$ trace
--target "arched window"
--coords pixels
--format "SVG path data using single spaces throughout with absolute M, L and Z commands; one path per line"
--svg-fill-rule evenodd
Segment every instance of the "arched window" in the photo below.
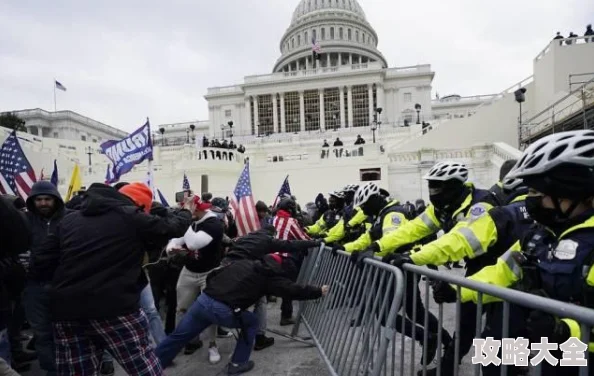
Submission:
M 317 30 L 315 29 L 313 30 L 312 31 L 312 38 L 315 40 L 317 40 Z
M 334 29 L 334 27 L 331 27 L 330 30 L 330 39 L 333 40 L 334 40 L 335 36 Z
M 297 45 L 300 46 L 301 44 L 301 35 L 298 35 L 297 38 Z
M 291 40 L 291 48 L 294 48 L 295 46 L 295 40 L 293 37 Z
M 359 31 L 355 31 L 355 36 L 356 42 L 359 42 Z
M 325 28 L 321 28 L 321 39 L 324 40 L 325 40 L 326 37 Z
M 344 38 L 343 28 L 341 26 L 339 29 L 339 39 L 341 40 L 345 39 Z
M 363 31 L 362 36 L 362 42 L 365 43 L 366 41 L 366 35 Z
M 307 43 L 308 43 L 308 38 L 309 40 L 308 35 L 308 31 L 305 31 L 305 38 L 304 42 Z
M 349 27 L 348 32 L 348 40 L 351 41 L 352 41 L 352 31 Z

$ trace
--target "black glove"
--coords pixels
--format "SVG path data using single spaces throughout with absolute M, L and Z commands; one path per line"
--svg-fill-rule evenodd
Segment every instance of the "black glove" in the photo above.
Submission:
M 359 253 L 358 255 L 357 262 L 357 266 L 361 269 L 363 269 L 364 265 L 364 260 L 368 258 L 373 258 L 375 253 L 373 250 L 369 250 L 369 248 L 364 251 Z
M 332 247 L 332 254 L 333 256 L 337 256 L 338 255 L 338 251 L 345 251 L 345 249 L 343 245 L 337 244 Z
M 452 286 L 445 282 L 441 281 L 433 285 L 433 289 L 434 301 L 439 304 L 446 303 L 454 303 L 457 299 L 457 291 Z
M 350 255 L 350 262 L 355 265 L 356 264 L 359 257 L 359 254 L 362 252 L 352 252 Z
M 564 322 L 552 315 L 541 311 L 532 311 L 527 320 L 527 331 L 530 342 L 540 342 L 540 337 L 548 337 L 549 342 L 562 343 L 571 337 L 570 329 Z
M 403 264 L 408 263 L 414 264 L 411 259 L 409 253 L 392 253 L 392 254 L 385 256 L 382 260 L 382 262 L 395 266 L 400 268 Z

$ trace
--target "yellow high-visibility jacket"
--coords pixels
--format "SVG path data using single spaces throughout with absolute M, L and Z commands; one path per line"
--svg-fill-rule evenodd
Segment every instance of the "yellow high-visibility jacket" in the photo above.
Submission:
M 436 233 L 442 229 L 442 225 L 436 216 L 434 206 L 430 204 L 425 211 L 412 220 L 401 226 L 395 231 L 377 241 L 379 245 L 380 251 L 377 256 L 383 257 L 394 252 L 399 248 L 405 245 L 415 243 L 428 236 Z M 467 218 L 468 213 L 471 206 L 475 205 L 481 212 L 489 210 L 494 206 L 487 202 L 483 202 L 483 197 L 491 194 L 486 191 L 475 189 L 473 185 L 469 183 L 466 185 L 471 188 L 471 192 L 467 196 L 458 209 L 454 211 L 452 218 L 456 223 Z
M 502 287 L 510 287 L 520 281 L 523 277 L 522 263 L 525 257 L 522 254 L 522 249 L 519 241 L 503 255 L 500 257 L 495 265 L 487 266 L 469 278 L 469 279 Z M 580 230 L 587 229 L 594 229 L 594 216 L 586 221 L 567 230 L 558 237 L 559 242 L 566 240 L 576 243 L 579 248 L 579 241 L 575 236 Z M 572 319 L 564 318 L 560 319 L 569 327 L 571 336 L 581 338 L 581 331 L 579 323 Z M 467 288 L 461 288 L 461 302 L 478 302 L 478 292 Z M 590 265 L 583 265 L 583 267 L 589 268 L 585 274 L 584 282 L 586 286 L 594 287 L 594 268 Z M 489 303 L 501 301 L 500 299 L 483 293 L 482 298 L 483 303 Z M 589 351 L 594 353 L 594 343 L 589 343 Z M 540 262 L 547 262 L 547 258 L 543 258 Z M 594 236 L 594 230 L 591 235 Z
M 335 243 L 341 241 L 346 235 L 345 227 L 344 223 L 344 219 L 341 219 L 336 225 L 329 230 L 327 235 L 324 239 L 324 243 Z M 355 227 L 360 225 L 366 221 L 367 217 L 360 208 L 355 208 L 356 213 L 352 217 L 348 222 L 348 227 Z
M 404 214 L 405 210 L 400 205 L 398 201 L 392 201 L 384 207 L 368 230 L 356 240 L 344 245 L 345 251 L 349 253 L 363 251 L 375 241 L 395 231 L 402 225 L 408 222 Z

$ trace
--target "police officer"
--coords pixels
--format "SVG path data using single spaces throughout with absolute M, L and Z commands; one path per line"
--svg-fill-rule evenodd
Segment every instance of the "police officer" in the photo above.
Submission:
M 502 166 L 500 168 L 499 181 L 490 188 L 490 192 L 494 194 L 501 205 L 502 205 L 510 200 L 505 195 L 504 180 L 509 172 L 513 167 L 517 161 L 516 159 L 511 159 L 503 162 Z
M 354 207 L 353 203 L 355 193 L 359 187 L 358 185 L 346 185 L 342 191 L 344 195 L 345 205 L 342 219 L 333 227 L 329 230 L 327 235 L 324 239 L 324 243 L 329 244 L 343 244 L 355 240 L 367 230 L 367 217 L 360 208 Z
M 329 193 L 329 201 L 328 210 L 312 225 L 305 228 L 308 235 L 321 238 L 325 236 L 328 230 L 332 229 L 342 218 L 344 206 L 344 194 L 340 191 L 337 191 Z
M 594 258 L 594 210 L 592 206 L 594 195 L 594 131 L 584 130 L 558 133 L 542 138 L 528 147 L 522 157 L 509 174 L 509 178 L 522 178 L 529 189 L 526 204 L 527 211 L 538 224 L 519 242 L 498 259 L 497 264 L 484 268 L 469 279 L 507 287 L 513 286 L 526 292 L 543 295 L 556 300 L 594 308 L 594 270 L 592 266 Z M 580 324 L 574 320 L 537 311 L 529 311 L 527 315 L 526 328 L 529 340 L 539 342 L 541 337 L 548 337 L 549 342 L 562 343 L 571 337 L 581 338 Z M 477 301 L 478 295 L 476 291 L 461 289 L 461 301 Z M 557 375 L 560 371 L 543 361 L 543 375 Z M 577 367 L 564 367 L 563 375 L 578 375 Z M 489 296 L 484 296 L 483 301 L 487 303 L 498 300 Z M 594 358 L 591 352 L 588 360 L 591 365 Z M 515 321 L 522 319 L 514 317 Z M 594 348 L 590 342 L 590 349 Z
M 526 210 L 524 201 L 528 189 L 522 183 L 522 179 L 504 179 L 503 192 L 510 201 L 508 205 L 485 211 L 480 203 L 470 209 L 470 215 L 468 220 L 459 222 L 458 226 L 440 238 L 424 246 L 418 251 L 411 254 L 404 254 L 400 253 L 387 256 L 385 261 L 397 266 L 407 263 L 418 265 L 442 265 L 448 262 L 466 259 L 466 276 L 470 276 L 486 266 L 495 264 L 496 260 L 526 232 L 533 223 Z M 476 315 L 470 318 L 470 314 L 464 317 L 464 324 L 460 328 L 460 342 L 458 363 L 471 348 L 476 329 Z M 441 364 L 441 376 L 453 375 L 455 359 L 455 346 L 451 345 L 446 349 Z M 448 284 L 436 283 L 434 287 L 435 300 L 439 303 L 455 301 L 456 296 L 448 294 L 451 289 Z M 475 309 L 474 304 L 468 302 L 463 305 L 464 312 L 471 312 Z M 427 370 L 427 375 L 433 375 L 437 373 L 437 368 Z M 446 289 L 446 297 L 440 294 Z
M 351 254 L 351 260 L 362 266 L 363 259 L 374 256 L 372 251 L 364 252 L 372 243 L 393 232 L 408 221 L 406 217 L 407 209 L 396 200 L 388 201 L 386 197 L 386 191 L 381 189 L 374 183 L 368 183 L 358 189 L 354 201 L 354 206 L 359 208 L 369 217 L 373 219 L 370 229 L 356 240 L 343 246 L 339 245 L 334 247 L 332 251 L 343 250 Z M 425 309 L 418 287 L 411 278 L 407 285 L 407 302 L 405 310 L 409 318 L 413 317 L 412 313 L 415 305 L 417 310 L 416 323 L 422 325 L 424 317 Z M 427 355 L 427 363 L 432 362 L 437 350 L 437 335 L 439 327 L 437 318 L 430 313 Z M 405 335 L 412 337 L 412 331 L 416 332 L 414 338 L 422 343 L 424 339 L 424 328 L 406 319 L 405 324 Z M 444 344 L 450 337 L 448 333 L 444 330 Z M 417 291 L 417 300 L 413 301 L 413 293 L 415 287 Z M 396 329 L 401 331 L 402 325 L 397 323 Z

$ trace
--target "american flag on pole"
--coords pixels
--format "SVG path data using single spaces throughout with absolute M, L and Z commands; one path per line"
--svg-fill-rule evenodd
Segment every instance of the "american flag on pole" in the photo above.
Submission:
M 234 196 L 231 200 L 231 205 L 235 215 L 235 218 L 238 230 L 238 236 L 242 236 L 260 229 L 260 222 L 256 210 L 251 187 L 251 183 L 249 169 L 249 163 L 246 163 L 234 191 Z
M 62 91 L 67 91 L 66 87 L 59 82 L 60 81 L 55 80 L 55 88 Z
M 7 138 L 2 145 L 0 149 L 0 194 L 15 194 L 26 200 L 36 179 L 34 171 L 31 165 L 25 155 L 16 136 L 16 131 L 13 131 Z
M 190 190 L 190 184 L 186 174 L 185 175 L 185 171 L 183 177 L 182 190 Z
M 272 206 L 274 208 L 276 207 L 278 202 L 284 197 L 289 196 L 291 196 L 291 191 L 289 183 L 289 176 L 287 175 L 276 197 Z

